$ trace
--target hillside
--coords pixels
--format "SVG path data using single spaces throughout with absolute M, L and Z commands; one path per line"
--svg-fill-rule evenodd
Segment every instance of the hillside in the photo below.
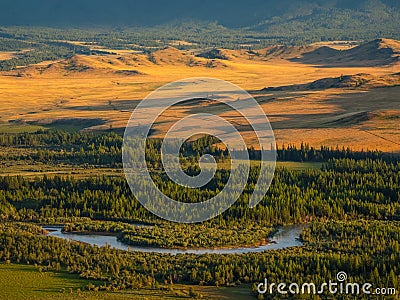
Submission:
M 303 46 L 293 46 L 277 45 L 273 45 L 275 46 L 270 46 L 259 50 L 256 52 L 268 59 L 273 59 L 277 58 L 282 59 L 289 59 L 299 57 L 303 54 L 309 52 L 313 51 L 319 48 L 319 47 L 311 45 Z
M 326 46 L 318 48 L 312 51 L 303 53 L 300 58 L 294 58 L 291 60 L 303 63 L 316 65 L 331 66 L 356 67 L 389 65 L 398 62 L 400 59 L 400 41 L 388 39 L 378 39 L 347 50 L 336 50 Z
M 196 67 L 209 68 L 223 68 L 227 67 L 224 62 L 228 57 L 222 57 L 206 56 L 210 53 L 218 52 L 227 53 L 230 59 L 236 60 L 241 57 L 248 58 L 242 51 L 219 50 L 215 49 L 203 51 L 185 51 L 169 46 L 148 54 L 139 52 L 115 53 L 111 53 L 107 55 L 75 55 L 69 58 L 53 61 L 44 61 L 40 63 L 21 67 L 3 73 L 18 76 L 54 75 L 71 76 L 121 76 L 130 76 L 145 75 L 144 69 L 170 66 L 196 68 Z
M 249 91 L 254 91 L 256 97 L 270 119 L 279 144 L 293 143 L 297 145 L 305 141 L 313 145 L 350 146 L 354 149 L 377 148 L 387 151 L 397 151 L 399 102 L 400 68 L 398 61 L 398 41 L 385 39 L 359 44 L 336 41 L 300 46 L 277 45 L 258 49 L 230 49 L 215 47 L 202 48 L 197 45 L 182 48 L 169 46 L 146 51 L 131 49 L 108 48 L 101 44 L 79 43 L 75 41 L 62 41 L 63 47 L 74 50 L 73 45 L 90 47 L 88 54 L 76 53 L 68 58 L 47 60 L 0 73 L 0 95 L 3 105 L 0 110 L 0 129 L 15 130 L 19 128 L 60 128 L 72 130 L 114 130 L 123 131 L 131 113 L 139 101 L 164 84 L 184 78 L 199 77 L 218 78 L 232 82 Z M 207 101 L 200 104 L 188 103 L 166 112 L 153 128 L 156 137 L 172 124 L 178 118 L 197 112 L 217 113 L 230 119 L 241 128 L 246 128 L 232 114 L 222 107 Z M 329 60 L 340 54 L 341 59 L 338 64 L 329 65 Z M 319 58 L 318 64 L 312 64 L 304 60 Z M 252 135 L 245 132 L 245 139 L 252 140 Z M 358 136 L 350 141 L 349 136 Z
M 139 51 L 102 51 L 109 54 L 74 55 L 69 58 L 58 60 L 44 61 L 40 63 L 21 67 L 5 73 L 16 76 L 53 75 L 72 76 L 137 76 L 149 74 L 153 68 L 166 68 L 173 67 L 194 69 L 192 68 L 231 70 L 235 65 L 243 67 L 244 64 L 258 64 L 263 65 L 267 64 L 282 65 L 310 65 L 328 68 L 368 68 L 373 67 L 396 66 L 400 59 L 400 41 L 388 39 L 378 39 L 353 47 L 349 46 L 344 50 L 338 50 L 330 46 L 315 44 L 304 46 L 291 46 L 279 45 L 267 47 L 259 50 L 234 50 L 217 48 L 181 50 L 174 47 L 168 46 L 150 53 L 146 53 Z M 338 87 L 355 87 L 365 86 L 367 82 L 392 80 L 387 78 L 371 78 L 364 74 L 359 74 L 357 78 L 353 77 L 349 78 L 345 77 L 341 79 L 337 76 L 332 78 L 317 78 L 315 83 L 307 83 L 309 86 L 281 87 L 281 89 L 308 89 Z
M 338 77 L 332 78 L 325 78 L 314 81 L 310 83 L 266 88 L 262 90 L 263 92 L 274 91 L 301 91 L 324 90 L 333 88 L 348 89 L 363 89 L 378 88 L 396 86 L 400 86 L 400 73 L 396 73 L 387 75 L 380 76 L 376 76 L 369 74 L 361 73 L 354 75 L 343 75 Z

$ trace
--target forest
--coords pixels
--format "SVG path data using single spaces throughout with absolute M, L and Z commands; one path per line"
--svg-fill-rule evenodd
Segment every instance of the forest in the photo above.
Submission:
M 2 95 L 4 103 L 0 134 L 0 299 L 244 299 L 398 299 L 400 289 L 400 154 L 370 149 L 390 142 L 390 150 L 397 151 L 395 104 L 389 101 L 394 97 L 400 21 L 400 0 L 331 0 L 163 1 L 100 0 L 72 1 L 55 0 L 25 1 L 3 0 L 0 12 L 0 71 L 4 80 Z M 209 165 L 199 160 L 206 154 L 214 157 L 217 168 L 211 180 L 201 187 L 193 188 L 175 183 L 168 175 L 161 156 L 163 139 L 154 138 L 166 119 L 152 129 L 145 145 L 145 164 L 133 167 L 136 185 L 144 188 L 136 194 L 126 176 L 126 154 L 136 157 L 143 154 L 136 148 L 127 149 L 119 123 L 134 103 L 144 93 L 168 79 L 194 73 L 215 75 L 246 86 L 261 105 L 282 105 L 290 110 L 272 115 L 278 140 L 293 141 L 297 144 L 259 145 L 234 151 L 250 156 L 249 170 L 243 167 L 233 168 L 227 145 L 213 136 L 193 136 L 180 146 L 179 163 L 185 174 L 195 177 Z M 182 204 L 205 202 L 223 191 L 234 173 L 239 178 L 221 200 L 238 199 L 219 215 L 202 223 L 186 224 L 166 221 L 145 208 L 140 196 L 146 195 L 157 208 L 163 203 L 144 175 L 147 170 L 157 189 Z M 304 294 L 300 295 L 260 294 L 257 289 L 260 283 L 324 283 L 337 280 L 339 271 L 348 275 L 347 282 L 368 283 L 374 288 L 395 289 L 395 295 Z M 273 171 L 274 177 L 266 193 L 255 207 L 250 207 L 259 177 Z M 259 149 L 271 149 L 276 159 L 265 171 L 261 166 L 262 153 Z M 377 39 L 353 57 L 343 50 Z M 325 60 L 333 52 L 343 58 L 340 66 L 325 64 Z M 351 85 L 338 88 L 328 82 L 348 77 Z M 285 227 L 297 229 L 289 233 L 292 244 L 284 244 Z M 365 142 L 365 149 L 334 146 L 336 142 L 341 145 L 348 143 L 356 147 Z M 176 216 L 183 215 L 183 210 L 172 208 L 167 212 Z M 246 123 L 234 125 L 241 132 L 248 130 Z M 298 140 L 315 132 L 319 139 Z M 193 210 L 192 221 L 201 215 L 201 211 Z M 70 112 L 74 119 L 57 120 Z M 186 110 L 186 105 L 177 108 L 178 116 Z M 187 111 L 203 110 L 201 104 Z M 270 96 L 268 86 L 277 87 Z M 307 53 L 317 60 L 307 61 Z M 300 89 L 320 85 L 317 89 Z M 286 84 L 294 84 L 286 91 Z
M 41 228 L 33 224 L 5 223 L 0 224 L 0 258 L 7 263 L 12 262 L 30 264 L 34 264 L 43 270 L 60 270 L 65 267 L 69 272 L 78 273 L 82 278 L 102 280 L 103 284 L 96 286 L 97 290 L 137 289 L 147 286 L 157 287 L 161 284 L 193 283 L 203 285 L 229 286 L 260 282 L 266 277 L 275 282 L 297 282 L 297 278 L 318 283 L 324 282 L 338 272 L 343 271 L 350 275 L 353 282 L 369 282 L 375 286 L 399 287 L 399 269 L 397 263 L 399 259 L 399 222 L 355 220 L 357 221 L 339 221 L 315 222 L 302 235 L 304 247 L 239 255 L 178 255 L 174 256 L 152 253 L 143 253 L 120 251 L 105 247 L 100 248 L 39 235 Z M 335 299 L 353 299 L 347 295 L 336 295 Z M 277 295 L 268 299 L 280 299 Z M 369 299 L 360 295 L 360 299 Z M 95 288 L 88 284 L 88 289 Z
M 399 287 L 400 270 L 397 263 L 399 259 L 400 185 L 400 158 L 375 151 L 354 152 L 350 149 L 316 148 L 304 144 L 299 147 L 282 145 L 277 152 L 278 161 L 322 161 L 322 168 L 297 170 L 278 166 L 270 189 L 260 204 L 253 209 L 247 206 L 259 174 L 259 165 L 252 164 L 246 187 L 237 202 L 220 216 L 202 223 L 189 225 L 166 222 L 151 214 L 133 197 L 125 178 L 120 173 L 83 176 L 70 175 L 0 176 L 0 260 L 6 263 L 32 264 L 41 270 L 68 271 L 84 278 L 103 282 L 97 286 L 88 283 L 87 290 L 106 291 L 146 287 L 159 288 L 164 285 L 183 284 L 226 286 L 253 285 L 254 296 L 262 299 L 254 287 L 266 277 L 275 282 L 291 282 L 300 277 L 309 281 L 322 282 L 340 271 L 345 271 L 353 281 L 369 282 L 376 286 Z M 112 132 L 98 134 L 40 130 L 34 133 L 19 134 L 5 133 L 0 135 L 3 164 L 25 164 L 70 165 L 81 168 L 121 168 L 122 137 Z M 80 233 L 101 232 L 115 234 L 119 240 L 129 245 L 188 249 L 192 248 L 253 246 L 268 243 L 278 224 L 309 224 L 300 236 L 304 246 L 256 253 L 219 255 L 215 254 L 196 255 L 192 254 L 177 255 L 123 251 L 107 247 L 96 247 L 46 236 L 41 224 L 63 225 L 63 231 Z M 180 187 L 168 179 L 160 163 L 160 139 L 149 139 L 146 151 L 152 178 L 160 190 L 180 201 L 203 201 L 215 195 L 224 185 L 231 172 L 224 167 L 219 167 L 213 179 L 205 187 L 194 189 Z M 194 174 L 200 170 L 193 164 L 202 154 L 209 153 L 215 156 L 218 164 L 229 160 L 229 152 L 214 145 L 219 140 L 206 136 L 196 140 L 185 142 L 181 149 L 183 169 Z M 257 161 L 259 153 L 250 147 L 249 153 L 252 160 Z M 279 299 L 279 296 L 264 295 L 266 299 Z M 344 295 L 337 295 L 337 299 L 351 299 Z
M 121 136 L 112 132 L 99 135 L 88 133 L 72 133 L 60 131 L 49 131 L 39 130 L 33 133 L 12 134 L 6 133 L 0 133 L 0 146 L 4 148 L 0 155 L 3 160 L 47 162 L 51 161 L 59 163 L 63 162 L 71 164 L 102 165 L 100 166 L 122 167 L 121 154 L 123 140 Z M 302 144 L 299 148 L 294 145 L 281 145 L 276 151 L 277 161 L 313 162 L 324 162 L 334 158 L 340 159 L 345 158 L 358 160 L 363 159 L 380 159 L 386 161 L 395 161 L 399 158 L 379 151 L 369 150 L 355 152 L 348 148 L 335 148 L 322 146 L 317 149 L 306 144 Z M 222 162 L 229 159 L 229 153 L 224 149 L 213 146 L 217 141 L 211 137 L 206 136 L 197 140 L 185 143 L 182 148 L 182 155 L 186 159 L 180 163 L 190 165 L 203 154 L 210 154 L 216 157 L 216 160 Z M 146 150 L 146 155 L 150 168 L 160 162 L 160 151 L 163 140 L 157 139 L 148 139 Z M 260 160 L 260 152 L 249 147 L 248 152 L 251 160 Z

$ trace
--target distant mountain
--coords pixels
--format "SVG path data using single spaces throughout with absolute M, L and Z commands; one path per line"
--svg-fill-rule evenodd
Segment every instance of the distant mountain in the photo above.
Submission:
M 280 16 L 265 19 L 256 25 L 249 27 L 252 30 L 260 32 L 266 32 L 272 37 L 284 37 L 294 41 L 303 38 L 308 41 L 317 40 L 327 41 L 332 40 L 369 40 L 381 37 L 385 37 L 398 39 L 400 35 L 399 33 L 400 23 L 400 1 L 367 0 L 369 1 L 318 1 L 311 2 L 305 1 L 299 1 L 288 7 L 287 12 Z
M 207 21 L 216 21 L 228 27 L 237 27 L 252 26 L 258 29 L 271 28 L 274 24 L 278 25 L 288 21 L 292 22 L 301 21 L 301 18 L 318 21 L 317 26 L 330 28 L 335 26 L 338 21 L 348 15 L 350 20 L 353 13 L 357 16 L 367 13 L 368 16 L 374 16 L 372 22 L 376 21 L 378 17 L 384 19 L 378 24 L 382 29 L 389 24 L 384 23 L 387 19 L 387 13 L 400 8 L 400 0 L 359 0 L 355 1 L 341 0 L 250 0 L 242 1 L 220 0 L 205 0 L 201 1 L 185 0 L 173 0 L 169 1 L 157 0 L 148 1 L 126 0 L 83 0 L 2 0 L 0 15 L 0 25 L 7 25 L 73 26 L 101 25 L 112 26 L 128 26 L 135 25 L 146 26 L 163 24 L 174 20 L 193 19 Z M 319 20 L 324 14 L 334 12 L 339 18 L 334 15 L 324 20 L 327 24 L 319 24 Z M 375 16 L 374 9 L 378 15 Z
M 89 52 L 89 47 L 63 43 L 59 41 L 94 42 L 109 49 L 134 49 L 142 51 L 153 51 L 169 45 L 176 45 L 179 49 L 194 47 L 206 49 L 215 48 L 227 48 L 231 49 L 246 48 L 258 49 L 273 45 L 295 45 L 302 46 L 317 42 L 336 41 L 368 41 L 380 38 L 400 39 L 400 0 L 359 0 L 355 1 L 341 0 L 250 0 L 243 1 L 213 0 L 194 1 L 190 0 L 153 1 L 119 0 L 109 1 L 101 0 L 2 0 L 0 12 L 0 51 L 17 51 L 30 48 L 36 50 L 20 54 L 18 62 L 14 60 L 5 62 L 0 61 L 0 70 L 6 70 L 21 64 L 28 64 L 41 61 L 66 58 L 76 54 Z

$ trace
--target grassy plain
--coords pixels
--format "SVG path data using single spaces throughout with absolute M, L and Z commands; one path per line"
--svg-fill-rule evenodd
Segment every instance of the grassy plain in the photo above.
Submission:
M 137 53 L 125 52 L 99 56 L 76 56 L 68 60 L 42 63 L 13 71 L 0 73 L 0 100 L 2 104 L 0 108 L 0 131 L 32 130 L 38 126 L 74 131 L 84 129 L 96 130 L 123 129 L 137 103 L 155 89 L 171 81 L 192 77 L 212 77 L 230 81 L 249 91 L 259 91 L 263 88 L 303 84 L 323 78 L 334 78 L 342 75 L 369 74 L 375 76 L 386 76 L 400 71 L 400 64 L 351 67 L 312 65 L 279 57 L 271 57 L 260 52 L 256 55 L 244 50 L 221 50 L 226 59 L 208 59 L 195 56 L 193 51 L 182 51 L 169 47 L 149 55 Z M 400 115 L 399 85 L 388 83 L 388 87 L 348 88 L 323 88 L 314 90 L 257 92 L 255 95 L 272 123 L 278 145 L 308 143 L 314 146 L 349 146 L 355 150 L 368 149 L 378 149 L 390 152 L 400 152 L 400 136 L 398 128 L 398 119 Z M 166 112 L 154 128 L 160 132 L 168 128 L 179 117 L 185 116 L 193 110 L 192 106 L 184 106 Z M 210 105 L 202 111 L 213 110 L 229 119 L 236 117 L 230 113 Z M 242 133 L 250 144 L 254 142 L 252 136 Z
M 137 103 L 158 87 L 175 80 L 192 77 L 211 77 L 230 81 L 253 93 L 272 123 L 278 145 L 307 143 L 313 146 L 351 147 L 355 150 L 378 149 L 390 152 L 400 152 L 400 132 L 399 128 L 400 112 L 400 87 L 395 78 L 400 71 L 400 64 L 379 64 L 354 67 L 313 65 L 291 60 L 279 55 L 267 55 L 268 50 L 252 53 L 245 50 L 220 50 L 226 59 L 208 59 L 195 56 L 193 51 L 182 51 L 169 47 L 149 55 L 127 51 L 107 49 L 115 54 L 104 55 L 76 56 L 68 60 L 45 62 L 7 72 L 0 72 L 0 133 L 33 132 L 42 128 L 60 129 L 69 131 L 123 129 Z M 175 285 L 171 288 L 131 290 L 111 292 L 94 292 L 84 291 L 90 282 L 68 272 L 39 272 L 37 267 L 25 265 L 0 264 L 0 299 L 189 299 L 188 290 L 191 286 Z M 27 161 L 1 161 L 0 176 L 70 175 L 76 177 L 105 176 L 122 176 L 122 170 L 107 168 L 87 168 L 83 166 L 53 165 Z M 328 86 L 316 89 L 280 90 L 262 90 L 262 88 L 306 84 L 322 78 L 331 78 L 362 73 L 367 74 L 360 77 L 378 76 L 393 76 L 382 84 L 375 83 L 366 87 L 341 88 Z M 194 112 L 213 112 L 239 123 L 237 115 L 209 102 L 205 106 L 187 105 L 167 111 L 155 126 L 156 134 L 166 129 L 178 119 Z M 253 299 L 250 294 L 250 286 L 243 285 L 235 288 L 224 288 L 192 286 L 207 299 Z M 320 163 L 279 162 L 277 166 L 295 170 L 316 169 L 321 167 Z M 352 46 L 332 43 L 327 46 L 342 50 L 349 50 Z M 0 53 L 0 60 L 11 59 L 15 53 Z M 250 144 L 254 141 L 248 132 L 242 131 Z M 292 49 L 290 55 L 296 57 L 302 54 Z M 326 44 L 310 45 L 311 50 Z M 11 149 L 0 149 L 4 153 Z
M 190 287 L 207 299 L 232 299 L 232 296 L 239 300 L 254 299 L 250 294 L 250 286 L 243 286 L 235 288 L 225 288 L 173 285 L 172 288 L 166 287 L 158 289 L 145 288 L 138 290 L 127 290 L 112 292 L 99 292 L 87 291 L 87 287 L 89 283 L 99 286 L 101 282 L 92 281 L 81 279 L 76 275 L 65 272 L 39 272 L 38 268 L 30 265 L 0 264 L 0 300 L 12 299 L 15 300 L 68 299 L 85 299 L 89 300 L 102 299 L 112 300 L 127 299 L 149 300 L 158 299 L 189 299 L 188 291 Z
M 75 165 L 57 164 L 58 165 L 47 164 L 39 162 L 19 161 L 3 161 L 0 165 L 0 176 L 16 176 L 33 177 L 46 175 L 50 177 L 55 175 L 64 176 L 72 176 L 75 178 L 83 178 L 101 176 L 123 176 L 123 170 L 121 169 L 104 167 L 87 167 Z M 319 169 L 322 167 L 322 163 L 316 162 L 277 162 L 277 168 L 283 167 L 288 169 L 301 171 L 309 169 Z M 226 162 L 218 164 L 219 168 L 226 169 L 230 169 L 230 163 Z M 251 166 L 257 166 L 260 164 L 256 161 L 251 161 Z M 207 162 L 201 165 L 207 168 Z
M 90 281 L 80 279 L 79 276 L 66 273 L 40 272 L 37 267 L 26 265 L 4 264 L 0 264 L 0 291 L 1 289 L 0 299 L 76 299 L 78 295 L 78 289 L 83 290 Z M 93 295 L 92 299 L 96 298 Z

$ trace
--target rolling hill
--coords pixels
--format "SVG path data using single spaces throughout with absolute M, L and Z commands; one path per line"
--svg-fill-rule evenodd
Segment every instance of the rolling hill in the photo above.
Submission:
M 325 78 L 314 81 L 310 83 L 266 88 L 262 90 L 262 92 L 277 91 L 301 91 L 324 90 L 333 88 L 348 89 L 361 89 L 378 88 L 396 86 L 400 86 L 400 73 L 397 73 L 379 76 L 375 76 L 370 74 L 361 73 L 354 75 L 343 75 L 338 77 L 332 78 Z
M 400 58 L 400 42 L 395 40 L 387 39 L 377 39 L 348 50 L 336 50 L 326 46 L 316 49 L 312 51 L 303 53 L 300 58 L 294 58 L 291 60 L 315 65 L 332 66 L 357 67 L 370 66 L 375 66 L 388 65 L 394 63 L 399 62 Z
M 0 111 L 0 125 L 4 128 L 23 128 L 31 126 L 50 128 L 68 128 L 72 130 L 123 130 L 132 111 L 140 100 L 159 87 L 174 80 L 193 77 L 212 77 L 230 81 L 249 91 L 254 91 L 254 95 L 267 114 L 272 124 L 279 144 L 286 143 L 300 144 L 305 141 L 315 146 L 325 145 L 334 146 L 339 145 L 350 146 L 355 149 L 366 148 L 397 152 L 399 104 L 400 64 L 398 60 L 398 40 L 379 39 L 359 44 L 344 42 L 316 43 L 303 46 L 276 45 L 257 50 L 243 49 L 199 48 L 195 45 L 188 49 L 169 46 L 147 51 L 107 48 L 98 44 L 88 44 L 92 50 L 87 54 L 76 54 L 68 58 L 44 61 L 38 64 L 32 64 L 9 71 L 0 72 L 0 95 L 3 105 Z M 217 105 L 203 103 L 187 103 L 166 113 L 154 127 L 154 133 L 163 132 L 175 119 L 200 111 L 221 114 L 234 122 L 238 121 L 234 115 Z M 330 64 L 339 54 L 341 63 Z M 251 142 L 252 136 L 244 132 L 246 138 Z M 64 41 L 73 45 L 73 41 Z M 266 86 L 273 88 L 261 89 Z
M 188 68 L 229 69 L 235 64 L 249 63 L 276 64 L 287 62 L 329 68 L 361 68 L 391 66 L 397 65 L 400 60 L 400 41 L 388 39 L 378 39 L 344 50 L 338 50 L 332 47 L 315 44 L 304 46 L 293 46 L 277 45 L 258 50 L 236 50 L 212 48 L 204 50 L 193 49 L 189 50 L 180 50 L 171 46 L 148 53 L 135 51 L 117 52 L 106 52 L 102 55 L 75 55 L 70 58 L 54 61 L 47 61 L 15 69 L 5 73 L 22 76 L 58 74 L 64 76 L 108 75 L 133 76 L 143 75 L 147 73 L 146 69 L 154 67 L 160 68 L 171 66 Z M 327 88 L 331 86 L 362 86 L 358 83 L 371 82 L 369 75 L 362 74 L 349 78 L 324 78 L 308 85 L 307 89 L 322 88 Z M 290 87 L 291 90 L 304 87 Z M 289 87 L 282 87 L 285 91 Z M 386 79 L 373 79 L 386 81 Z

